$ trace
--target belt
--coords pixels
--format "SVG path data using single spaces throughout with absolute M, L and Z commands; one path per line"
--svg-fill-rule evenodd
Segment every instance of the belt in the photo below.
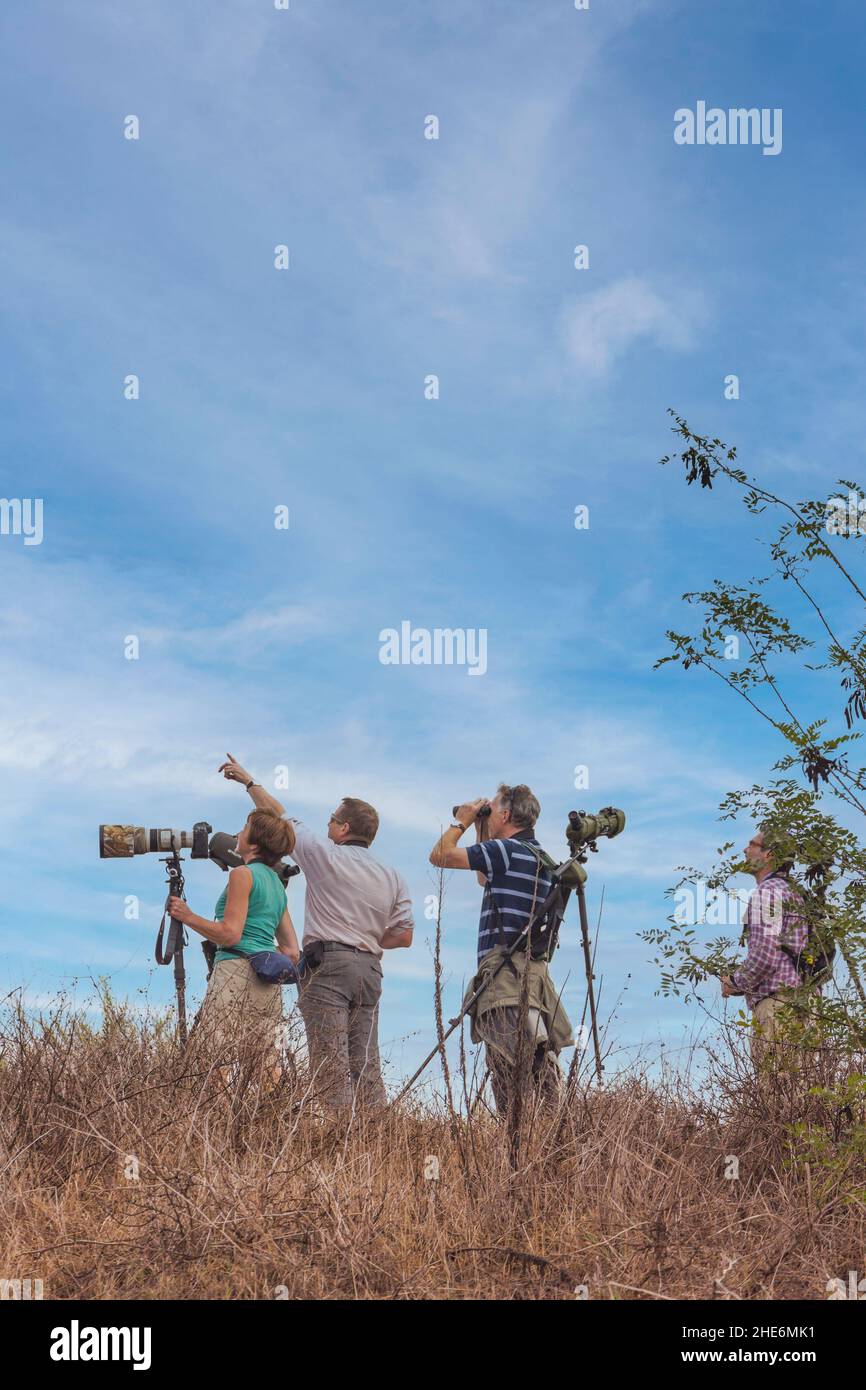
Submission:
M 358 947 L 343 943 L 330 941 L 321 941 L 320 944 L 324 951 L 331 951 L 336 950 L 349 951 L 361 954 L 367 954 L 374 955 L 374 953 Z

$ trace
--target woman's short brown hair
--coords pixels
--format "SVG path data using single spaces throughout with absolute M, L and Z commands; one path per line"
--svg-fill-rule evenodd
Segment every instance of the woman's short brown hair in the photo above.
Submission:
M 295 844 L 295 833 L 292 824 L 272 812 L 264 810 L 255 810 L 247 817 L 247 826 L 249 839 L 259 852 L 259 858 L 270 867 L 275 866 L 285 856 L 293 852 Z

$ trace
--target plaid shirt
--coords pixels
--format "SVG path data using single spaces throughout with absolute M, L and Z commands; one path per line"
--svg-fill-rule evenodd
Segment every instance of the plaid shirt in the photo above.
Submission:
M 780 939 L 796 951 L 802 950 L 808 941 L 808 926 L 799 892 L 784 875 L 772 874 L 757 885 L 750 897 L 745 919 L 748 938 L 747 960 L 731 975 L 734 986 L 745 994 L 748 1007 L 753 1010 L 759 1002 L 786 987 L 795 988 L 802 983 L 794 961 L 779 945 Z

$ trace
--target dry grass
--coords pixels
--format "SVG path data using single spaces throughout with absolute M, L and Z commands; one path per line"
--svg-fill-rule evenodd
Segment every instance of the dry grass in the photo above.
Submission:
M 227 1091 L 212 1065 L 179 1053 L 169 1026 L 143 1022 L 107 1003 L 104 1024 L 96 1031 L 64 1005 L 37 1020 L 10 1008 L 0 1035 L 0 1150 L 4 1278 L 42 1278 L 46 1298 L 246 1298 L 571 1299 L 582 1284 L 591 1298 L 825 1298 L 827 1278 L 863 1268 L 865 1237 L 862 1161 L 845 1141 L 857 1119 L 805 1094 L 801 1084 L 761 1092 L 732 1053 L 713 1063 L 700 1091 L 671 1075 L 659 1081 L 634 1073 L 599 1089 L 578 1082 L 558 1116 L 531 1116 L 516 1148 L 482 1104 L 467 1117 L 403 1105 L 377 1118 L 336 1127 L 317 1118 L 302 1069 L 290 1068 L 276 1091 L 266 1095 L 245 1075 Z M 807 1164 L 788 1126 L 797 1120 L 831 1134 L 830 1153 L 819 1166 Z M 725 1178 L 731 1155 L 739 1160 L 739 1179 Z M 431 1156 L 439 1162 L 439 1180 L 430 1180 Z

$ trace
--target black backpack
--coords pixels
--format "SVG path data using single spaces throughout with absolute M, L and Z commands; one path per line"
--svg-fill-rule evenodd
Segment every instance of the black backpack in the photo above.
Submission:
M 555 871 L 560 867 L 540 846 L 521 840 L 522 846 L 532 854 L 539 866 L 539 873 L 545 868 L 552 874 L 552 886 L 546 897 L 539 902 L 531 919 L 531 927 L 528 936 L 529 953 L 532 960 L 550 960 L 558 944 L 559 931 L 568 895 L 563 889 L 569 890 L 575 885 L 568 879 L 557 878 Z M 497 922 L 501 943 L 506 942 L 499 909 L 491 888 L 490 899 Z M 526 950 L 528 940 L 524 939 L 516 949 L 522 951 Z
M 807 914 L 808 924 L 808 932 L 806 944 L 800 950 L 779 940 L 778 946 L 793 962 L 803 982 L 817 988 L 828 982 L 832 977 L 836 952 L 836 945 L 826 920 L 819 925 L 813 919 L 812 914 Z

